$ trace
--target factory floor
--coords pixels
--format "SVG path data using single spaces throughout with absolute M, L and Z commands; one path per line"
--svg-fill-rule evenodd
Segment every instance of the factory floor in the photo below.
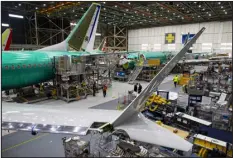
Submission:
M 15 132 L 11 132 L 9 135 L 5 130 L 2 139 L 2 156 L 5 157 L 64 157 L 64 149 L 62 143 L 62 138 L 72 136 L 67 134 L 62 134 L 40 133 L 33 137 L 30 132 L 21 132 L 23 131 Z M 86 99 L 69 103 L 59 100 L 48 100 L 41 102 L 35 104 L 40 104 L 48 106 L 58 107 L 61 106 L 65 106 L 68 108 L 72 108 L 77 109 L 81 108 L 104 109 L 116 110 L 118 96 L 128 93 L 128 90 L 133 90 L 133 86 L 127 83 L 119 82 L 114 81 L 112 85 L 108 90 L 107 96 L 105 99 L 102 95 L 102 91 L 95 96 L 97 97 L 89 96 Z M 163 90 L 171 91 L 180 93 L 178 94 L 183 96 L 183 92 L 181 90 L 181 86 L 174 87 L 172 80 L 174 75 L 169 75 L 161 84 L 158 89 Z M 149 82 L 140 82 L 143 88 L 147 86 Z M 84 136 L 83 139 L 88 139 L 88 136 Z M 186 103 L 186 98 L 185 101 Z

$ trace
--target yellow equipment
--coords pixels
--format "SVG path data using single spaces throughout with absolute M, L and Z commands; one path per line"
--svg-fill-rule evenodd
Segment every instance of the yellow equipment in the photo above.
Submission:
M 149 109 L 149 110 L 153 112 L 158 108 L 158 105 L 157 105 L 153 107 L 151 105 Z
M 199 157 L 206 158 L 208 154 L 208 150 L 204 148 L 201 148 L 198 154 Z
M 194 136 L 194 140 L 193 144 L 194 144 L 201 147 L 209 150 L 213 150 L 215 148 L 216 150 L 216 148 L 220 151 L 224 152 L 225 153 L 227 152 L 227 155 L 231 157 L 232 155 L 232 149 L 227 151 L 227 147 L 227 143 L 220 140 L 219 140 L 209 137 L 199 134 L 195 134 Z M 202 153 L 203 155 L 203 152 Z
M 167 104 L 169 105 L 172 103 L 170 102 L 164 98 L 163 99 L 160 95 L 152 94 L 148 99 L 145 104 L 145 106 L 149 106 L 149 110 L 153 112 L 154 111 L 158 108 L 159 105 L 163 105 Z M 156 106 L 153 107 L 152 104 L 154 103 Z

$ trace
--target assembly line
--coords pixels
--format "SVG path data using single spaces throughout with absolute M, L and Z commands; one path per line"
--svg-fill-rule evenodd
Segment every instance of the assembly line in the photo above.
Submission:
M 203 38 L 208 28 L 200 26 L 194 34 L 187 33 L 183 42 L 177 52 L 149 50 L 109 50 L 110 41 L 108 36 L 104 37 L 96 48 L 95 44 L 97 31 L 103 7 L 105 12 L 104 4 L 91 3 L 88 9 L 76 24 L 64 40 L 56 44 L 35 50 L 24 50 L 14 51 L 10 49 L 14 30 L 8 28 L 2 35 L 2 82 L 1 86 L 2 92 L 2 130 L 6 134 L 2 135 L 3 143 L 2 155 L 7 157 L 16 156 L 38 156 L 81 157 L 85 156 L 104 157 L 108 156 L 165 157 L 180 157 L 184 156 L 191 157 L 232 157 L 232 151 L 232 61 L 232 57 L 227 55 L 215 56 L 211 54 L 199 55 L 189 53 Z M 43 142 L 48 145 L 56 139 L 60 139 L 60 143 L 51 153 L 35 151 L 25 144 L 31 143 L 37 146 Z M 15 140 L 22 135 L 22 139 L 17 143 L 12 143 L 11 135 Z M 64 154 L 54 151 L 62 147 Z M 172 42 L 173 38 L 166 41 L 165 44 Z M 75 2 L 67 2 L 68 7 Z M 45 13 L 50 9 L 40 11 Z M 170 34 L 165 40 L 174 35 Z M 26 154 L 25 150 L 31 151 Z M 66 2 L 61 4 L 65 6 Z

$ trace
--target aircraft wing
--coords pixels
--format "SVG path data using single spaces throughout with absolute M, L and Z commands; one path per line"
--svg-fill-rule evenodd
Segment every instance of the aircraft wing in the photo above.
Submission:
M 32 131 L 55 133 L 64 133 L 82 135 L 86 135 L 89 128 L 94 122 L 110 122 L 119 116 L 121 113 L 120 111 L 112 110 L 85 109 L 68 109 L 64 107 L 54 108 L 56 107 L 44 105 L 26 104 L 9 103 L 3 102 L 2 105 L 2 129 L 18 130 L 27 131 Z M 129 135 L 131 139 L 143 142 L 154 144 L 186 151 L 191 150 L 192 144 L 183 139 L 166 129 L 149 120 L 140 113 L 134 116 L 127 120 L 125 120 L 125 123 L 115 128 L 125 130 Z
M 55 133 L 69 133 L 81 135 L 86 135 L 88 129 L 93 122 L 109 122 L 120 114 L 120 111 L 112 110 L 85 109 L 76 109 L 60 108 L 49 106 L 44 105 L 26 104 L 8 103 L 4 102 L 2 104 L 2 129 L 11 129 L 27 131 L 31 131 L 33 127 L 36 131 Z
M 192 149 L 192 144 L 180 137 L 176 135 L 167 129 L 162 127 L 158 125 L 154 122 L 146 118 L 142 113 L 138 113 L 138 115 L 134 115 L 127 120 L 121 125 L 114 128 L 117 129 L 121 129 L 127 132 L 131 139 L 143 142 L 154 144 L 158 144 L 158 145 L 176 149 L 184 151 L 188 151 Z

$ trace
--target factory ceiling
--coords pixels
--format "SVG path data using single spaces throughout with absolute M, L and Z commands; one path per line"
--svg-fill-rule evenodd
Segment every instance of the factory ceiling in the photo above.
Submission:
M 115 2 L 99 2 L 102 6 L 101 14 L 100 18 L 100 22 L 110 25 L 117 25 L 122 27 L 137 28 L 157 26 L 173 25 L 212 21 L 219 21 L 232 20 L 232 2 L 222 1 L 216 2 L 200 2 L 202 1 L 194 2 L 155 2 L 151 1 L 131 2 L 125 2 L 119 1 Z M 73 1 L 69 2 L 61 2 L 57 1 L 53 2 L 49 1 L 31 1 L 23 2 L 17 1 L 11 2 L 3 1 L 1 6 L 2 10 L 11 13 L 20 14 L 25 16 L 28 15 L 33 15 L 35 11 L 40 15 L 46 16 L 50 18 L 66 18 L 72 21 L 79 19 L 88 8 L 92 2 Z

